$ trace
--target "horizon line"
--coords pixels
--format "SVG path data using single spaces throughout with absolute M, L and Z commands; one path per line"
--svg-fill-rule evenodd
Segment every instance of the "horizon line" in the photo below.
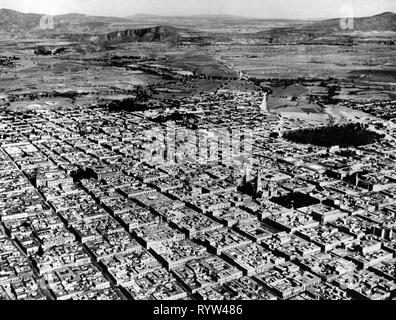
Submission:
M 51 14 L 39 12 L 27 12 L 11 9 L 4 7 L 0 7 L 0 10 L 4 9 L 24 14 L 35 14 L 40 15 L 55 16 L 72 14 L 76 14 L 94 17 L 112 18 L 129 19 L 139 15 L 163 18 L 173 18 L 194 17 L 198 17 L 202 16 L 213 17 L 219 16 L 230 17 L 235 17 L 254 20 L 254 19 L 261 20 L 285 20 L 290 21 L 323 20 L 339 19 L 342 17 L 326 17 L 314 18 L 310 17 L 302 18 L 294 18 L 268 17 L 261 17 L 244 15 L 232 14 L 211 14 L 205 13 L 173 15 L 162 14 L 162 15 L 155 14 L 141 13 L 137 13 L 129 15 L 124 16 L 112 15 L 95 15 L 87 13 L 75 12 L 68 12 L 56 14 Z M 360 16 L 355 18 L 370 17 L 387 13 L 391 13 L 396 14 L 395 12 L 391 11 L 385 11 L 374 14 L 370 16 Z

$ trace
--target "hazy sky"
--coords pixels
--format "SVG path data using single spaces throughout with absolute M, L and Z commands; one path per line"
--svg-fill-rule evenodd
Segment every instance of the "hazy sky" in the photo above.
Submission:
M 352 8 L 355 16 L 366 16 L 389 11 L 396 12 L 396 0 L 110 0 L 0 0 L 0 7 L 26 12 L 49 14 L 57 14 L 74 12 L 105 16 L 127 16 L 142 13 L 158 15 L 184 15 L 207 14 L 232 14 L 266 18 L 286 18 L 291 19 L 340 17 L 346 5 Z

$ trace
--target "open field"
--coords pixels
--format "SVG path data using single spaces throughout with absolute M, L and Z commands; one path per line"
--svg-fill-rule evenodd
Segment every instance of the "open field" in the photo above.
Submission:
M 351 48 L 347 48 L 340 46 L 321 46 L 317 45 L 297 46 L 279 45 L 267 46 L 232 46 L 226 51 L 221 53 L 221 58 L 251 76 L 262 78 L 286 78 L 309 77 L 330 77 L 343 78 L 352 77 L 353 73 L 366 72 L 369 70 L 378 70 L 376 73 L 379 81 L 396 82 L 389 75 L 394 73 L 396 69 L 396 50 L 394 47 L 384 46 L 380 47 L 372 45 L 365 45 L 361 44 Z M 383 78 L 379 77 L 382 71 Z

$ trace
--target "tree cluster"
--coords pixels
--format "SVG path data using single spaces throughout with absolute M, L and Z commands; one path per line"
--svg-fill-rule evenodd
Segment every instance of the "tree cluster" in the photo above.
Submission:
M 353 147 L 375 143 L 384 136 L 366 129 L 366 126 L 358 123 L 351 123 L 344 125 L 335 125 L 311 129 L 303 129 L 290 131 L 282 135 L 285 139 L 295 143 L 308 144 L 325 147 L 339 146 L 342 147 Z

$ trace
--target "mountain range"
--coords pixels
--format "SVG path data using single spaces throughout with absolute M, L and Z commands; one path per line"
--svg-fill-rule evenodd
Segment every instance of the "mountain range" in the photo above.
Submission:
M 168 17 L 140 14 L 123 18 L 117 17 L 103 17 L 74 13 L 53 16 L 54 29 L 44 30 L 40 28 L 40 21 L 44 15 L 31 13 L 23 13 L 7 9 L 0 9 L 0 37 L 9 36 L 21 38 L 30 36 L 49 37 L 59 36 L 65 38 L 69 37 L 77 40 L 82 35 L 97 36 L 104 41 L 113 42 L 170 41 L 175 42 L 181 34 L 189 30 L 197 35 L 197 30 L 211 24 L 228 24 L 237 25 L 247 23 L 258 25 L 262 24 L 265 31 L 254 33 L 252 37 L 268 37 L 268 26 L 273 19 L 269 20 L 236 16 L 220 15 L 191 16 L 187 17 Z M 297 22 L 292 20 L 287 27 L 281 28 L 274 27 L 271 32 L 276 37 L 280 34 L 295 32 L 306 34 L 314 32 L 325 34 L 343 31 L 340 24 L 340 19 L 330 19 L 312 22 L 303 21 Z M 373 16 L 353 19 L 353 31 L 396 31 L 396 14 L 392 12 L 387 12 Z

